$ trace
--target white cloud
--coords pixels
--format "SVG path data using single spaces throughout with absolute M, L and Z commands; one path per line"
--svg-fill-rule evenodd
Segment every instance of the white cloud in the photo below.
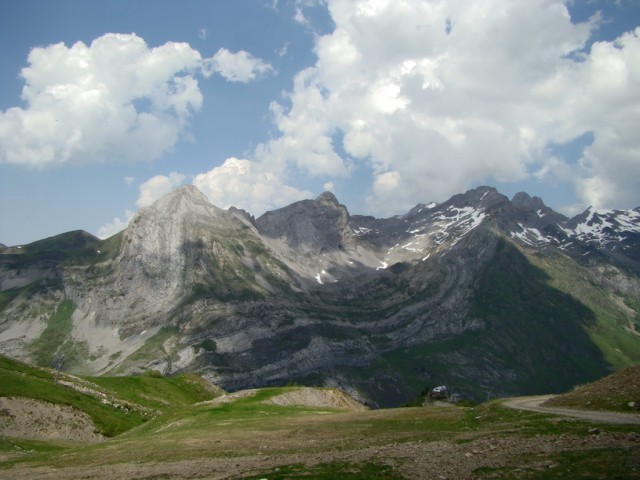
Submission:
M 98 229 L 97 236 L 102 239 L 108 238 L 125 229 L 132 218 L 134 213 L 129 210 L 125 210 L 124 220 L 118 217 L 114 218 L 112 222 L 107 223 Z
M 220 166 L 216 167 L 209 171 L 196 176 L 193 182 L 208 198 L 211 203 L 221 208 L 227 208 L 231 206 L 244 209 L 257 216 L 268 210 L 286 205 L 299 200 L 311 197 L 311 192 L 301 190 L 285 184 L 280 176 L 271 171 L 265 170 L 263 165 L 245 159 L 229 158 Z
M 258 76 L 264 75 L 273 71 L 273 67 L 243 50 L 233 53 L 224 48 L 220 48 L 216 54 L 212 57 L 208 58 L 203 61 L 203 73 L 206 77 L 211 76 L 214 72 L 219 74 L 227 80 L 231 82 L 237 82 L 246 83 L 254 79 Z
M 133 184 L 135 180 L 135 178 L 130 176 L 125 176 L 124 178 L 125 184 L 129 186 Z
M 28 66 L 22 69 L 21 76 L 25 83 L 22 92 L 23 107 L 13 107 L 0 112 L 0 162 L 40 168 L 64 164 L 79 164 L 114 160 L 145 161 L 157 159 L 174 146 L 185 133 L 191 116 L 201 109 L 203 98 L 197 80 L 198 75 L 211 76 L 214 72 L 233 82 L 246 82 L 271 71 L 271 66 L 243 51 L 234 54 L 222 48 L 214 57 L 203 60 L 199 52 L 186 43 L 168 42 L 152 49 L 138 35 L 108 33 L 94 40 L 89 47 L 80 41 L 69 47 L 62 43 L 32 49 L 28 57 Z M 207 35 L 203 28 L 199 35 Z
M 139 190 L 139 197 L 136 204 L 139 208 L 145 207 L 150 205 L 158 199 L 180 186 L 185 182 L 186 176 L 177 172 L 173 172 L 168 175 L 158 175 L 153 177 L 140 185 Z
M 302 9 L 298 6 L 297 5 L 296 10 L 294 16 L 294 21 L 304 26 L 310 26 L 310 23 L 305 16 Z
M 616 42 L 602 42 L 585 49 L 602 20 L 597 16 L 583 23 L 572 23 L 565 0 L 464 0 L 427 2 L 415 0 L 327 0 L 327 4 L 336 27 L 332 33 L 316 37 L 317 64 L 298 73 L 285 102 L 272 104 L 273 119 L 281 135 L 257 148 L 256 156 L 262 164 L 303 171 L 311 175 L 349 176 L 354 162 L 364 163 L 372 169 L 370 207 L 378 213 L 395 213 L 427 198 L 441 200 L 476 183 L 495 180 L 507 182 L 532 178 L 575 181 L 576 193 L 584 200 L 604 206 L 629 206 L 640 203 L 640 138 L 635 130 L 640 123 L 640 29 L 619 38 Z M 591 131 L 594 141 L 577 164 L 561 158 L 552 158 L 550 146 L 569 142 Z M 305 23 L 304 5 L 299 4 L 298 22 Z
M 22 95 L 26 107 L 14 107 L 0 113 L 0 162 L 42 167 L 58 164 L 95 162 L 118 158 L 134 161 L 155 159 L 172 147 L 181 136 L 190 116 L 201 108 L 202 96 L 193 73 L 201 64 L 200 54 L 184 43 L 169 42 L 156 48 L 148 48 L 143 39 L 133 34 L 107 34 L 86 45 L 80 41 L 69 47 L 61 43 L 32 49 L 28 58 L 28 65 L 20 73 L 25 82 Z
M 200 38 L 202 40 L 206 40 L 207 38 L 207 32 L 206 28 L 201 28 L 199 29 L 198 30 L 198 38 Z

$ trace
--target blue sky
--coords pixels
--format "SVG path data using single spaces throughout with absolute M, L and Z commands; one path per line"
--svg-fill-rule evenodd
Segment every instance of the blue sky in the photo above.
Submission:
M 640 206 L 640 26 L 639 0 L 481 0 L 288 0 L 169 1 L 5 0 L 0 7 L 0 242 L 13 246 L 78 228 L 105 237 L 124 227 L 135 211 L 181 184 L 194 183 L 219 207 L 238 206 L 256 214 L 332 190 L 351 212 L 385 216 L 405 212 L 418 202 L 440 201 L 480 184 L 492 184 L 508 196 L 522 190 L 542 197 L 553 209 L 572 215 L 591 205 L 609 209 Z

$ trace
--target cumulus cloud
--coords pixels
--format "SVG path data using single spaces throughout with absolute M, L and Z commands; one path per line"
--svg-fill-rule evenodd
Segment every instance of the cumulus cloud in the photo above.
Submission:
M 133 217 L 134 213 L 130 210 L 126 210 L 123 218 L 117 217 L 113 219 L 113 221 L 109 222 L 98 229 L 97 236 L 101 239 L 105 239 L 110 237 L 118 233 L 126 228 Z
M 640 203 L 640 139 L 633 127 L 640 124 L 640 28 L 611 42 L 589 43 L 603 20 L 599 14 L 582 23 L 573 23 L 565 0 L 465 0 L 424 2 L 415 0 L 327 0 L 327 5 L 335 25 L 332 33 L 315 37 L 316 64 L 298 73 L 285 101 L 272 104 L 271 110 L 280 135 L 257 148 L 256 157 L 263 163 L 294 169 L 314 175 L 349 176 L 355 162 L 368 165 L 372 171 L 370 207 L 378 213 L 394 213 L 426 199 L 441 200 L 478 182 L 511 182 L 529 178 L 570 180 L 583 201 L 603 206 Z M 585 148 L 580 161 L 553 157 L 550 145 L 563 145 L 588 133 L 593 134 L 594 142 Z M 301 6 L 299 21 L 306 20 Z
M 158 199 L 180 186 L 187 180 L 185 175 L 177 172 L 173 172 L 168 175 L 158 175 L 153 177 L 140 185 L 139 190 L 139 197 L 136 204 L 139 208 L 145 207 L 150 205 Z
M 233 206 L 246 210 L 255 215 L 259 215 L 270 209 L 282 206 L 312 196 L 311 192 L 300 190 L 284 183 L 281 176 L 265 169 L 263 165 L 246 159 L 228 158 L 223 164 L 195 177 L 193 183 L 197 187 L 206 195 L 211 203 L 221 208 L 226 208 Z
M 233 53 L 224 48 L 220 48 L 214 56 L 204 60 L 203 65 L 203 72 L 205 76 L 209 76 L 214 73 L 218 73 L 228 81 L 246 83 L 257 78 L 259 76 L 267 74 L 273 70 L 272 66 L 253 56 L 249 53 L 243 50 Z
M 57 164 L 94 162 L 116 157 L 136 161 L 157 158 L 174 145 L 183 132 L 190 115 L 201 108 L 202 96 L 193 73 L 201 61 L 200 54 L 186 44 L 170 42 L 156 48 L 149 48 L 142 38 L 135 35 L 107 34 L 95 40 L 88 46 L 81 42 L 68 47 L 62 43 L 32 49 L 28 58 L 29 65 L 20 72 L 25 84 L 21 94 L 26 107 L 14 107 L 0 113 L 0 160 L 9 163 L 41 167 Z
M 203 97 L 196 78 L 200 75 L 209 76 L 216 72 L 231 81 L 247 82 L 270 70 L 271 66 L 243 51 L 233 54 L 222 48 L 212 59 L 203 59 L 199 52 L 186 43 L 170 42 L 151 49 L 137 34 L 108 34 L 95 39 L 90 45 L 78 42 L 69 47 L 62 43 L 32 49 L 28 57 L 28 66 L 22 69 L 20 76 L 25 82 L 21 96 L 25 106 L 0 111 L 0 162 L 40 168 L 64 164 L 78 164 L 113 160 L 144 161 L 157 159 L 174 146 L 185 133 L 191 116 L 202 108 Z

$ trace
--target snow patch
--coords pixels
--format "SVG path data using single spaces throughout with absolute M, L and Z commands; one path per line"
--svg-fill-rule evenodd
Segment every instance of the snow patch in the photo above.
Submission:
M 633 210 L 607 210 L 590 208 L 586 219 L 572 230 L 570 229 L 562 229 L 567 235 L 576 237 L 580 240 L 591 243 L 597 243 L 600 247 L 604 247 L 609 243 L 614 241 L 621 242 L 626 239 L 625 233 L 640 233 L 640 212 Z
M 366 234 L 371 231 L 371 229 L 363 227 L 360 227 L 352 229 L 353 233 L 357 236 L 361 236 Z
M 553 238 L 544 236 L 538 229 L 530 227 L 526 227 L 521 224 L 523 223 L 518 223 L 518 227 L 523 231 L 514 231 L 510 233 L 511 238 L 516 238 L 521 241 L 521 242 L 531 246 L 539 246 L 552 243 L 554 240 Z

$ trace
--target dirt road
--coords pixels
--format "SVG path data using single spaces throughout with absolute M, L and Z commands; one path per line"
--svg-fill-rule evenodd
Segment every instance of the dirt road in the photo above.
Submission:
M 640 415 L 613 412 L 595 411 L 582 410 L 554 407 L 547 407 L 541 406 L 544 402 L 553 397 L 551 394 L 544 396 L 518 397 L 506 400 L 502 403 L 506 406 L 511 408 L 549 414 L 561 415 L 568 416 L 596 423 L 623 424 L 640 424 Z

